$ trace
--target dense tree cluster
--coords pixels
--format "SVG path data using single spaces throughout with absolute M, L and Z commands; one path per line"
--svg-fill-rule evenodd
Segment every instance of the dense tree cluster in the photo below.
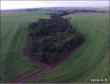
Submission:
M 30 23 L 29 30 L 29 34 L 31 39 L 32 53 L 32 57 L 37 60 L 45 63 L 50 63 L 54 62 L 59 59 L 63 58 L 63 54 L 64 56 L 65 52 L 67 52 L 71 50 L 77 46 L 81 41 L 82 35 L 81 37 L 80 33 L 75 30 L 67 19 L 62 18 L 59 16 L 55 14 L 56 15 L 51 15 L 51 19 L 41 19 L 37 22 L 35 22 L 31 24 Z

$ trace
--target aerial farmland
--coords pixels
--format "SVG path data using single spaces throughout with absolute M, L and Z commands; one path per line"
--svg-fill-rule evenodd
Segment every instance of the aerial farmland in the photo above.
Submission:
M 75 83 L 81 83 L 79 82 L 88 83 L 99 83 L 104 82 L 102 83 L 107 83 L 110 81 L 109 78 L 109 53 L 110 55 L 109 46 L 109 26 L 110 28 L 109 21 L 110 20 L 109 13 L 109 9 L 105 8 L 77 8 L 67 7 L 69 8 L 63 7 L 54 7 L 52 8 L 42 8 L 10 10 L 5 10 L 1 11 L 1 34 L 0 38 L 1 42 L 1 47 L 0 51 L 1 55 L 0 80 L 1 83 Z

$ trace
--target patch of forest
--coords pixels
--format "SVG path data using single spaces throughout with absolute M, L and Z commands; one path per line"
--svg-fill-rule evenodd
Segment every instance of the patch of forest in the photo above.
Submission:
M 38 61 L 46 63 L 53 63 L 63 58 L 64 54 L 70 51 L 75 48 L 80 44 L 81 44 L 84 39 L 83 35 L 78 32 L 70 23 L 68 19 L 65 19 L 61 17 L 61 16 L 57 14 L 50 15 L 51 18 L 49 19 L 39 19 L 39 21 L 35 22 L 34 22 L 30 24 L 28 30 L 29 36 L 28 40 L 29 38 L 31 42 L 30 47 L 31 45 L 31 55 L 30 57 L 35 60 Z

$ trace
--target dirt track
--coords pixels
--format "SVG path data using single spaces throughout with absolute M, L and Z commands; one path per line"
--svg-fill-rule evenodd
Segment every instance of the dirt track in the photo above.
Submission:
M 83 39 L 81 43 L 75 48 L 71 51 L 66 53 L 65 54 L 63 59 L 58 62 L 51 65 L 42 63 L 40 62 L 36 62 L 32 61 L 34 65 L 35 64 L 36 64 L 40 66 L 42 68 L 38 71 L 36 71 L 26 75 L 27 76 L 20 77 L 16 79 L 13 81 L 11 82 L 14 83 L 26 83 L 26 82 L 35 78 L 36 78 L 36 80 L 43 76 L 47 74 L 54 68 L 58 65 L 62 63 L 69 58 L 71 53 L 75 52 L 85 41 L 85 39 Z
M 38 64 L 43 68 L 39 71 L 37 71 L 29 74 L 24 77 L 22 77 L 15 82 L 19 83 L 23 83 L 29 80 L 33 80 L 32 79 L 41 77 L 45 75 L 51 70 L 50 66 L 42 63 L 37 63 L 38 66 Z

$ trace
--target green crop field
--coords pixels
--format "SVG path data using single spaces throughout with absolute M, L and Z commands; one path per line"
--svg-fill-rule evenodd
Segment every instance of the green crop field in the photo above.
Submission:
M 79 13 L 77 14 L 71 14 L 67 16 L 63 17 L 65 18 L 69 18 L 72 25 L 74 25 L 78 31 L 82 33 L 85 36 L 86 40 L 82 46 L 74 52 L 71 54 L 70 58 L 69 58 L 61 64 L 56 67 L 53 69 L 46 75 L 38 79 L 35 78 L 35 79 L 28 81 L 31 82 L 37 82 L 37 81 L 46 83 L 49 82 L 75 82 L 92 82 L 91 79 L 108 79 L 104 82 L 108 81 L 106 82 L 110 81 L 109 78 L 108 71 L 109 73 L 109 49 L 108 45 L 109 45 L 108 41 L 109 31 L 109 15 L 106 13 L 89 13 L 85 14 L 83 13 Z M 13 13 L 1 14 L 1 34 L 0 38 L 1 42 L 1 58 L 0 63 L 1 61 L 0 74 L 0 82 L 8 82 L 17 78 L 18 76 L 27 74 L 40 69 L 39 65 L 36 65 L 32 63 L 32 61 L 23 55 L 23 49 L 24 49 L 26 45 L 26 41 L 28 24 L 32 22 L 36 21 L 40 18 L 49 18 L 49 16 L 43 13 L 33 12 L 17 12 Z
M 0 75 L 0 81 L 3 82 L 8 82 L 8 81 L 16 79 L 16 77 L 20 75 L 24 75 L 28 73 L 32 73 L 30 72 L 35 71 L 40 68 L 39 67 L 38 65 L 34 65 L 31 61 L 32 60 L 30 60 L 24 56 L 23 55 L 23 50 L 25 46 L 26 42 L 27 32 L 28 24 L 31 22 L 36 21 L 40 18 L 48 18 L 48 16 L 44 14 L 40 13 L 33 12 L 29 13 L 25 12 L 17 12 L 13 13 L 1 14 L 1 38 L 0 36 L 1 44 L 1 58 L 0 56 L 1 60 L 0 59 L 1 63 L 0 72 L 1 77 Z
M 110 81 L 109 80 L 109 74 L 108 76 L 109 68 L 109 48 L 108 44 L 109 26 L 109 15 L 104 13 L 102 14 L 99 13 L 95 14 L 89 13 L 91 14 L 85 14 L 81 13 L 83 14 L 72 14 L 64 17 L 69 18 L 69 17 L 71 18 L 70 21 L 77 29 L 79 31 L 86 37 L 86 41 L 77 51 L 73 53 L 69 59 L 62 64 L 58 66 L 54 69 L 47 75 L 46 76 L 39 79 L 39 81 L 44 82 L 68 82 L 66 83 L 71 82 L 92 82 L 91 79 L 102 79 L 106 80 L 102 82 Z M 36 82 L 36 78 L 35 80 L 30 81 L 32 82 L 32 81 Z

